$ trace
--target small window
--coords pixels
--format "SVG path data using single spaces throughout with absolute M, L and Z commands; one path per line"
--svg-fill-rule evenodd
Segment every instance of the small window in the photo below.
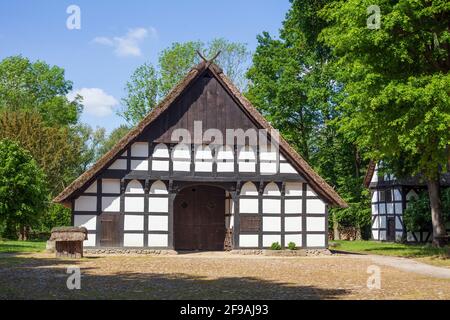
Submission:
M 386 203 L 392 202 L 392 191 L 388 189 L 389 190 L 383 190 L 379 191 L 379 201 L 382 202 L 388 202 Z

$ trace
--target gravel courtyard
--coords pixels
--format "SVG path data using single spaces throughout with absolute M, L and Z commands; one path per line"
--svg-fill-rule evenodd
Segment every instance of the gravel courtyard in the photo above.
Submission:
M 67 260 L 55 259 L 53 255 L 45 253 L 33 254 L 0 254 L 0 299 L 250 299 L 450 299 L 450 279 L 431 277 L 380 264 L 381 276 L 381 289 L 369 290 L 366 285 L 368 277 L 367 268 L 375 263 L 370 257 L 338 255 L 314 257 L 283 257 L 247 256 L 224 253 L 185 254 L 161 256 L 91 256 L 78 260 Z M 66 281 L 69 276 L 66 272 L 68 266 L 80 266 L 81 274 L 81 290 L 67 290 Z

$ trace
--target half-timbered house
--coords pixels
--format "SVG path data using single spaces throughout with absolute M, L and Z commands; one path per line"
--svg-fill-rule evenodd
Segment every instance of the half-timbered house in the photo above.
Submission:
M 89 235 L 84 247 L 114 247 L 189 250 L 215 250 L 253 248 L 266 248 L 277 242 L 284 248 L 292 241 L 298 248 L 327 248 L 328 208 L 333 205 L 343 207 L 347 204 L 338 195 L 283 139 L 278 137 L 272 127 L 230 81 L 218 66 L 210 61 L 204 61 L 191 70 L 183 80 L 139 124 L 96 163 L 53 200 L 72 208 L 73 225 L 86 227 Z M 252 130 L 256 132 L 267 131 L 265 143 L 251 144 L 249 134 Z M 232 132 L 232 140 L 218 143 L 218 132 L 227 137 Z M 186 136 L 196 137 L 186 144 Z
M 432 240 L 432 235 L 431 228 L 426 230 L 407 230 L 403 221 L 403 213 L 412 199 L 416 199 L 420 193 L 427 190 L 426 183 L 418 176 L 399 179 L 392 174 L 384 173 L 383 162 L 378 163 L 371 161 L 364 182 L 365 186 L 369 188 L 371 192 L 372 232 L 372 239 L 383 241 L 395 241 L 422 242 L 428 242 Z M 450 187 L 450 174 L 446 173 L 441 176 L 441 187 Z

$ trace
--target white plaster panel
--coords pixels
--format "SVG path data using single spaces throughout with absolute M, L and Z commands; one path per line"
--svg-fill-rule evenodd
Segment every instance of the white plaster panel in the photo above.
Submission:
M 185 172 L 189 172 L 190 170 L 190 166 L 191 164 L 189 160 L 187 161 L 178 161 L 178 160 L 173 162 L 173 169 L 174 171 Z
M 152 160 L 152 170 L 155 171 L 169 171 L 169 161 L 163 160 Z
M 150 199 L 149 197 L 149 212 L 162 213 L 168 212 L 168 198 L 151 197 Z
M 126 215 L 124 217 L 124 230 L 129 231 L 139 231 L 144 229 L 144 216 Z
M 403 210 L 402 203 L 396 203 L 395 206 L 395 210 L 396 214 L 402 214 L 403 212 Z
M 317 194 L 308 184 L 307 187 L 307 191 L 306 195 L 309 196 L 317 196 Z
M 240 213 L 258 213 L 258 199 L 239 199 L 239 207 Z
M 401 201 L 402 199 L 402 197 L 400 191 L 398 189 L 394 189 L 394 199 L 397 201 Z
M 144 190 L 142 185 L 139 181 L 135 180 L 131 180 L 127 185 L 125 193 L 128 194 L 144 194 Z
M 125 197 L 125 212 L 144 212 L 144 198 L 142 197 Z
M 370 201 L 374 202 L 377 202 L 378 200 L 378 191 L 373 191 L 372 196 L 372 200 Z
M 212 172 L 212 161 L 208 161 L 202 162 L 204 161 L 197 161 L 199 160 L 195 161 L 195 171 L 198 172 Z
M 325 231 L 325 217 L 307 217 L 307 231 Z
M 262 201 L 263 209 L 263 213 L 269 213 L 280 214 L 281 212 L 281 200 L 279 199 L 264 199 L 264 197 Z
M 260 173 L 263 175 L 272 175 L 277 173 L 277 164 L 272 162 L 273 163 L 267 162 L 260 162 Z
M 151 247 L 167 247 L 168 245 L 168 235 L 166 234 L 149 234 L 148 237 L 148 245 Z
M 118 179 L 102 179 L 102 193 L 116 194 L 120 194 L 120 180 Z
M 119 212 L 120 210 L 120 197 L 102 197 L 102 211 L 107 212 Z
M 239 235 L 239 246 L 242 247 L 258 247 L 258 235 Z
M 272 244 L 276 242 L 278 242 L 281 246 L 281 235 L 263 235 L 263 247 L 271 247 Z
M 131 170 L 136 171 L 148 171 L 148 160 L 131 160 L 130 166 L 131 164 Z
M 298 173 L 291 164 L 287 163 L 280 163 L 280 172 L 283 173 L 289 173 L 296 174 Z
M 261 151 L 260 154 L 260 160 L 263 161 L 276 161 L 277 159 L 277 152 L 263 151 Z
M 247 182 L 242 186 L 241 191 L 241 195 L 249 195 L 253 196 L 258 195 L 258 192 L 256 186 L 251 182 Z
M 217 171 L 220 172 L 234 172 L 234 162 L 232 161 L 228 162 L 218 162 L 217 165 Z
M 325 204 L 322 200 L 318 199 L 308 199 L 307 202 L 307 213 L 310 214 L 323 213 L 324 215 L 326 210 L 325 208 Z
M 372 230 L 372 239 L 375 240 L 379 240 L 378 237 L 378 230 Z
M 386 233 L 386 231 L 380 231 L 379 234 L 379 238 L 378 240 L 382 241 L 387 240 Z
M 165 184 L 161 181 L 156 181 L 151 185 L 150 190 L 150 194 L 168 194 L 167 188 Z
M 392 214 L 394 213 L 394 209 L 392 208 L 394 208 L 393 203 L 387 203 L 387 212 L 388 214 Z
M 134 157 L 148 157 L 148 151 L 149 147 L 147 142 L 135 142 L 131 147 L 131 156 Z
M 286 197 L 295 196 L 301 196 L 302 194 L 302 183 L 298 182 L 287 182 L 285 188 L 285 195 Z
M 288 214 L 298 214 L 302 213 L 302 200 L 300 199 L 285 199 L 285 213 Z
M 263 195 L 270 196 L 280 196 L 281 194 L 281 193 L 278 187 L 274 182 L 267 184 L 267 185 L 264 189 Z
M 285 237 L 285 246 L 287 247 L 290 242 L 296 243 L 295 244 L 297 248 L 302 246 L 302 235 L 300 234 L 286 234 Z
M 288 232 L 302 231 L 302 218 L 300 217 L 285 217 L 285 231 Z
M 279 217 L 263 217 L 263 231 L 266 232 L 276 232 L 281 231 L 281 218 Z
M 166 216 L 151 216 L 151 214 L 148 218 L 148 227 L 149 231 L 168 231 L 168 217 Z
M 378 204 L 373 204 L 372 207 L 372 215 L 377 215 L 378 213 Z
M 381 214 L 385 214 L 386 212 L 386 208 L 385 204 L 379 204 L 379 213 Z
M 375 218 L 372 225 L 372 229 L 379 229 L 380 227 L 379 222 L 379 218 L 378 216 L 376 217 Z
M 325 235 L 312 235 L 308 234 L 307 237 L 307 247 L 325 247 Z
M 88 239 L 83 241 L 83 246 L 86 247 L 95 247 L 96 245 L 96 235 L 94 234 L 89 234 L 87 235 Z
M 402 221 L 401 217 L 398 217 L 397 215 L 396 220 L 396 224 L 395 222 L 396 229 L 401 230 L 399 229 L 403 229 L 402 225 Z
M 79 227 L 84 227 L 88 230 L 91 231 L 95 231 L 96 229 L 97 215 L 76 215 L 75 213 L 74 218 L 74 226 Z
M 88 193 L 96 193 L 97 191 L 97 181 L 95 181 L 83 192 Z
M 403 236 L 403 233 L 401 232 L 397 232 L 396 231 L 395 236 L 396 241 L 401 241 Z
M 381 216 L 379 217 L 380 221 L 380 228 L 386 228 L 386 218 L 385 216 Z
M 144 243 L 144 235 L 142 234 L 136 234 L 124 233 L 124 247 L 143 247 Z
M 81 196 L 75 200 L 75 204 L 74 209 L 76 211 L 88 211 L 88 212 L 97 210 L 97 197 L 93 196 Z
M 158 144 L 154 149 L 152 156 L 158 158 L 169 158 L 169 152 L 167 146 L 164 144 Z
M 127 161 L 124 159 L 118 159 L 112 163 L 108 169 L 113 170 L 126 170 L 127 168 Z
M 240 173 L 241 172 L 255 172 L 256 170 L 256 166 L 255 162 L 243 162 L 239 161 L 238 165 Z

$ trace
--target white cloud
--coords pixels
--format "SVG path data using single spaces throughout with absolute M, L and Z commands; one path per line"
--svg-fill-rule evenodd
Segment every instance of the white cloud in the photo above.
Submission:
M 157 33 L 156 29 L 152 27 L 148 28 L 144 28 L 140 27 L 140 28 L 129 29 L 129 30 L 125 35 L 111 38 L 107 37 L 97 37 L 93 39 L 93 42 L 97 44 L 113 47 L 116 55 L 120 57 L 133 56 L 141 56 L 142 54 L 140 47 L 145 38 L 149 37 L 155 39 L 153 38 L 157 38 Z
M 83 98 L 82 103 L 84 106 L 84 113 L 97 117 L 104 117 L 108 116 L 112 114 L 115 107 L 116 107 L 120 104 L 117 99 L 98 88 L 83 88 L 70 92 L 67 97 L 70 101 L 74 100 L 77 95 L 79 95 Z

